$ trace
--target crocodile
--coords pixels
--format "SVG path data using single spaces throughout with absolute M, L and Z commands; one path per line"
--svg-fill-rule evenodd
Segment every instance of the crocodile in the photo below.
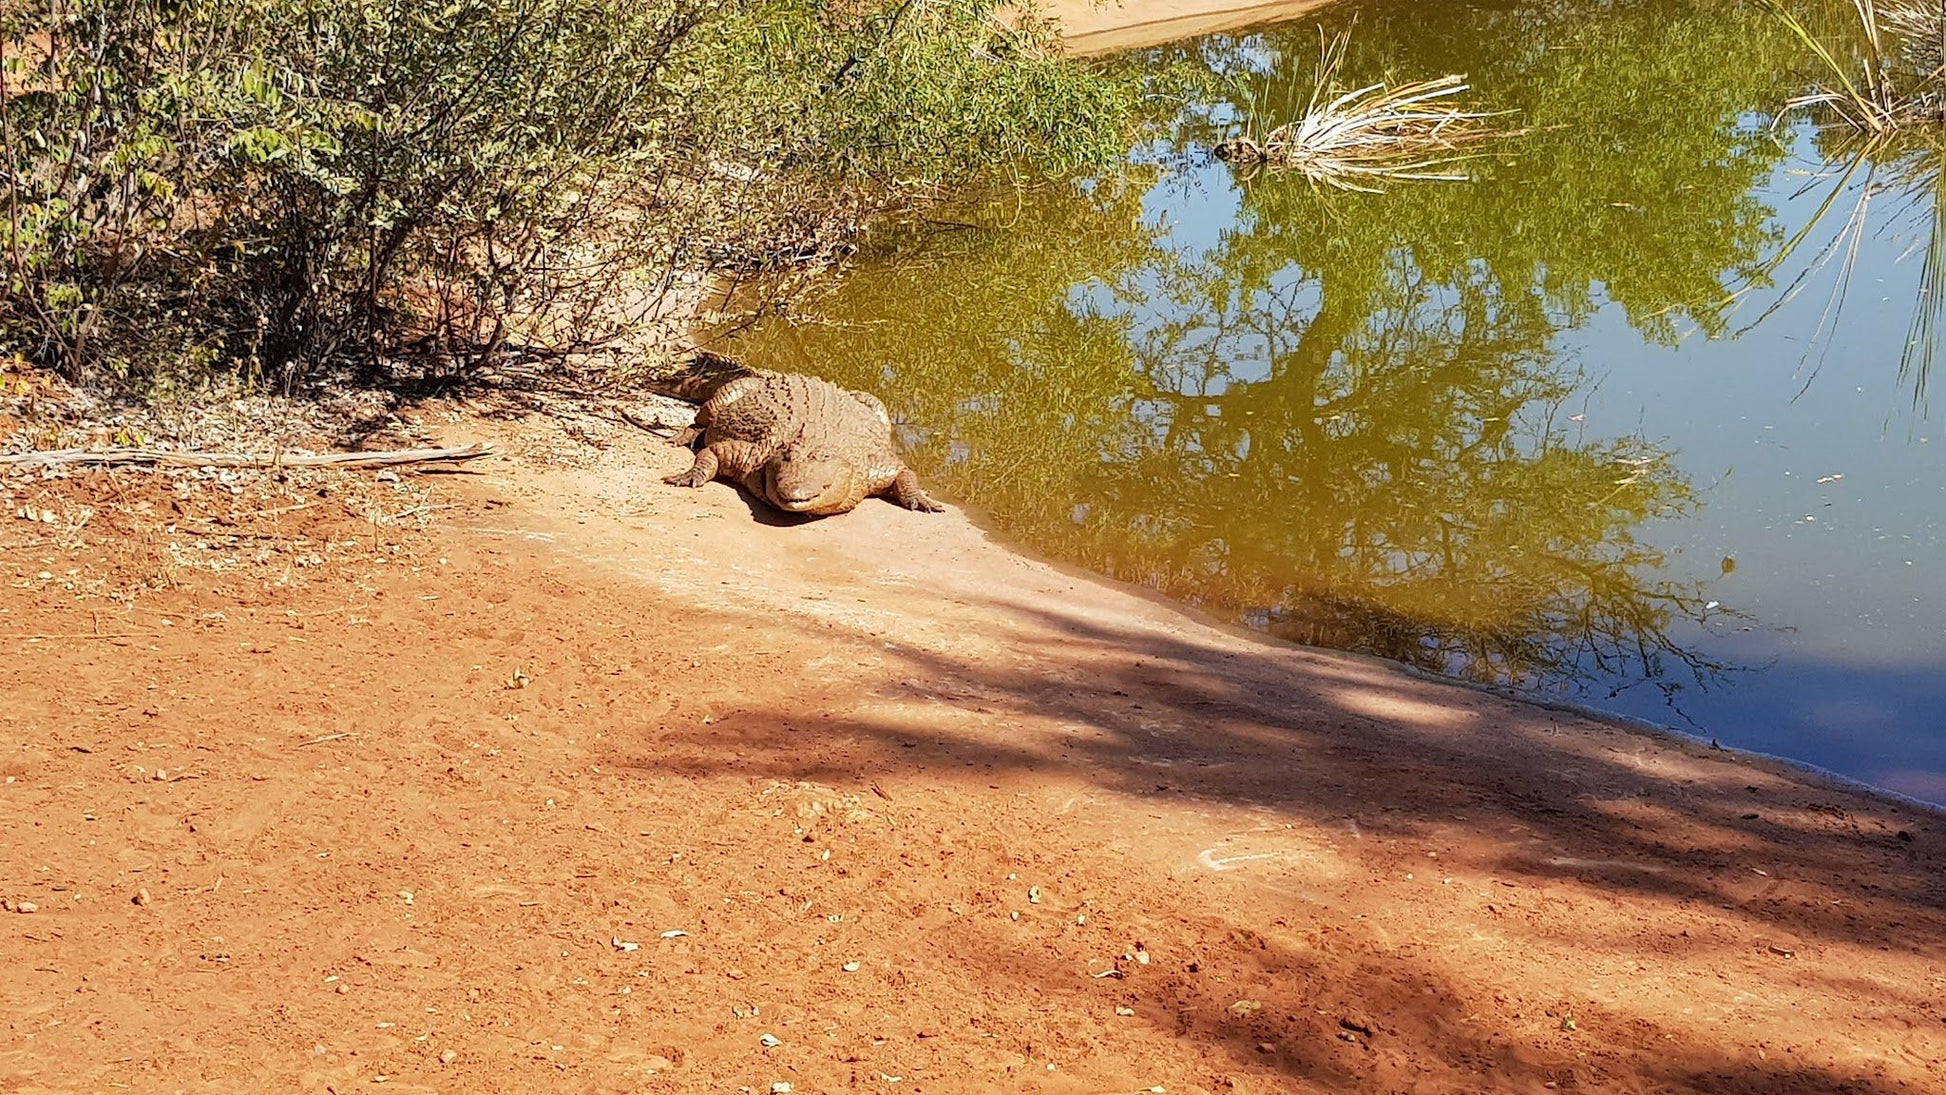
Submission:
M 712 354 L 699 354 L 689 372 L 655 386 L 666 394 L 702 402 L 693 424 L 674 439 L 675 444 L 696 449 L 690 469 L 664 478 L 665 483 L 694 488 L 716 479 L 735 482 L 782 512 L 820 516 L 849 512 L 867 497 L 880 496 L 911 510 L 940 513 L 945 508 L 920 487 L 915 473 L 902 462 L 893 446 L 887 409 L 874 395 L 846 389 L 814 376 L 751 369 Z

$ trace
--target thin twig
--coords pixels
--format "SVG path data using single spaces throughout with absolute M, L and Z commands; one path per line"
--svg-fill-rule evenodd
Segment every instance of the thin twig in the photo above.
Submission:
M 309 546 L 319 542 L 308 538 L 292 538 L 281 532 L 261 532 L 207 524 L 196 526 L 185 524 L 177 525 L 182 531 L 192 535 L 214 538 L 243 539 L 287 543 L 293 546 Z
M 356 737 L 352 732 L 338 732 L 325 735 L 298 743 L 298 747 L 304 747 Z
M 15 642 L 36 642 L 48 640 L 73 640 L 112 639 L 147 637 L 151 638 L 160 637 L 160 633 L 146 632 L 92 632 L 90 633 L 46 633 L 26 634 L 0 637 L 0 641 Z
M 133 448 L 55 450 L 0 456 L 0 466 L 45 467 L 72 465 L 120 466 L 143 465 L 178 467 L 313 467 L 366 468 L 416 464 L 464 462 L 494 453 L 492 445 L 478 444 L 459 448 L 439 448 L 304 455 L 277 454 L 268 456 L 228 453 L 179 452 Z
M 617 408 L 617 413 L 628 424 L 656 436 L 666 439 L 675 435 L 680 430 L 658 423 L 652 423 L 644 420 L 625 408 Z
M 348 611 L 357 606 L 346 605 L 330 609 L 301 613 L 287 613 L 285 619 L 309 619 L 332 615 Z

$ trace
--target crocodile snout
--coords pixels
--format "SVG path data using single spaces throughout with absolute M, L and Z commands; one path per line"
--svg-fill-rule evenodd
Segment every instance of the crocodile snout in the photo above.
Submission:
M 830 483 L 813 487 L 798 485 L 787 487 L 778 487 L 773 493 L 774 500 L 781 505 L 789 507 L 815 503 L 830 492 Z

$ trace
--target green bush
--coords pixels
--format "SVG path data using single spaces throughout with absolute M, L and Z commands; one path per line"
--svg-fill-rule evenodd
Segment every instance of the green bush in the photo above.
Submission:
M 1128 81 L 1050 57 L 1044 30 L 1002 28 L 985 0 L 910 0 L 890 11 L 814 0 L 455 0 L 442 6 L 381 0 L 49 0 L 2 14 L 5 228 L 0 347 L 71 374 L 163 385 L 226 369 L 290 389 L 322 367 L 415 361 L 436 369 L 585 348 L 624 328 L 668 268 L 790 257 L 884 205 L 986 172 L 1056 173 L 1115 157 L 1135 115 Z
M 883 8 L 807 3 L 802 0 L 749 0 L 729 16 L 701 28 L 707 77 L 720 93 L 726 86 L 738 108 L 716 115 L 713 137 L 782 171 L 808 168 L 893 186 L 953 184 L 996 167 L 1059 175 L 1099 164 L 1125 151 L 1133 85 L 1098 68 L 1056 61 L 1051 27 L 1030 18 L 1011 28 L 994 18 L 992 0 L 901 0 Z

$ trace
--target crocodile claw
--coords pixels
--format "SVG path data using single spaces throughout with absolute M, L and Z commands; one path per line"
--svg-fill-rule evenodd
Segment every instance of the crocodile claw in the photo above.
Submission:
M 891 500 L 901 506 L 916 511 L 933 513 L 944 512 L 946 507 L 926 493 L 918 484 L 916 475 L 909 469 L 905 469 L 894 479 L 889 492 Z
M 712 480 L 719 468 L 718 458 L 707 447 L 696 453 L 694 462 L 688 470 L 664 477 L 663 482 L 672 485 L 691 488 L 700 487 Z

